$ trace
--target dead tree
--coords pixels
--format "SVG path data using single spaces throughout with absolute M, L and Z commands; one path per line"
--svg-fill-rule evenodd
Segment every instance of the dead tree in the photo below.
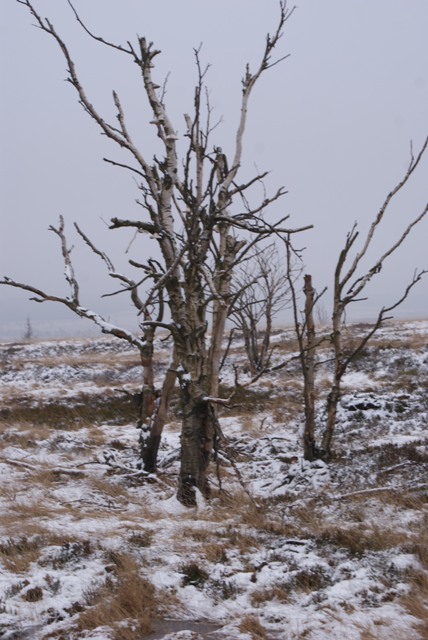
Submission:
M 274 319 L 291 304 L 291 299 L 289 287 L 289 277 L 286 271 L 283 260 L 281 262 L 276 245 L 270 245 L 261 250 L 253 252 L 237 269 L 234 280 L 234 297 L 229 314 L 230 321 L 243 337 L 250 375 L 254 376 L 268 367 L 271 354 L 270 348 Z M 290 263 L 289 268 L 291 278 L 294 268 Z
M 83 109 L 103 133 L 129 155 L 129 164 L 107 159 L 110 164 L 130 171 L 139 181 L 142 219 L 112 218 L 110 227 L 149 235 L 160 249 L 161 260 L 144 263 L 143 268 L 151 272 L 152 285 L 141 304 L 142 328 L 147 331 L 161 327 L 169 331 L 174 344 L 176 361 L 175 373 L 179 382 L 182 411 L 181 458 L 178 499 L 189 507 L 196 503 L 196 489 L 209 496 L 208 466 L 218 432 L 216 425 L 216 409 L 223 334 L 232 298 L 232 281 L 234 269 L 252 247 L 274 234 L 288 236 L 303 229 L 289 229 L 283 225 L 287 217 L 268 223 L 265 219 L 266 208 L 286 192 L 281 188 L 271 196 L 264 194 L 255 205 L 250 205 L 251 190 L 260 184 L 267 173 L 258 174 L 246 182 L 238 181 L 250 96 L 260 77 L 286 57 L 271 59 L 292 11 L 284 0 L 279 3 L 280 15 L 275 33 L 267 36 L 259 65 L 253 73 L 247 65 L 242 82 L 241 111 L 232 155 L 228 160 L 220 147 L 211 143 L 213 129 L 211 108 L 205 93 L 205 76 L 208 69 L 201 67 L 199 50 L 195 50 L 197 74 L 193 112 L 184 116 L 185 130 L 181 135 L 171 120 L 165 104 L 165 95 L 154 76 L 155 62 L 160 52 L 145 37 L 138 37 L 136 44 L 117 45 L 91 32 L 68 0 L 76 18 L 89 37 L 127 57 L 139 73 L 151 112 L 150 123 L 162 146 L 162 156 L 149 159 L 134 141 L 127 126 L 127 120 L 119 95 L 112 91 L 117 120 L 111 124 L 93 105 L 82 83 L 69 49 L 50 21 L 41 17 L 30 0 L 16 0 L 30 11 L 38 27 L 56 41 L 66 62 L 69 82 L 76 92 Z M 75 282 L 70 282 L 75 297 L 69 303 L 59 299 L 76 313 L 88 317 L 79 305 Z M 152 310 L 161 300 L 167 305 L 169 317 L 162 320 Z M 41 299 L 56 299 L 6 278 L 1 282 L 33 291 Z M 179 139 L 187 141 L 187 149 L 179 163 L 178 143 Z M 123 290 L 134 291 L 133 277 L 129 283 L 123 282 Z M 207 330 L 212 317 L 211 340 Z M 145 348 L 147 343 L 138 341 L 137 346 Z M 105 330 L 105 323 L 94 319 Z M 136 345 L 134 337 L 125 336 Z
M 289 242 L 286 246 L 287 266 L 287 271 L 294 325 L 298 346 L 298 357 L 300 362 L 303 385 L 304 414 L 305 418 L 303 434 L 304 458 L 311 461 L 318 457 L 315 436 L 315 408 L 316 392 L 315 377 L 317 361 L 317 348 L 323 342 L 323 338 L 317 339 L 315 330 L 314 311 L 317 303 L 326 291 L 326 288 L 319 294 L 314 290 L 311 275 L 305 273 L 303 289 L 305 301 L 303 314 L 299 310 L 299 297 L 296 289 L 300 281 L 291 278 L 291 265 L 293 256 Z
M 316 392 L 315 377 L 315 352 L 321 341 L 316 339 L 313 315 L 314 307 L 320 296 L 314 295 L 311 275 L 305 275 L 305 307 L 303 319 L 299 318 L 296 288 L 291 284 L 296 333 L 298 338 L 304 388 L 305 420 L 304 443 L 304 454 L 307 459 L 321 458 L 327 460 L 331 459 L 333 438 L 336 424 L 337 409 L 341 394 L 342 379 L 348 368 L 363 350 L 373 336 L 386 321 L 392 318 L 389 314 L 403 303 L 412 289 L 428 271 L 426 270 L 416 271 L 403 292 L 392 304 L 382 307 L 364 335 L 353 345 L 344 343 L 343 330 L 347 310 L 350 305 L 366 299 L 365 290 L 370 281 L 381 272 L 387 259 L 405 242 L 413 228 L 421 222 L 428 212 L 428 203 L 424 206 L 421 212 L 411 220 L 393 243 L 377 258 L 369 269 L 361 270 L 362 263 L 372 245 L 373 239 L 384 221 L 393 200 L 406 186 L 427 150 L 428 136 L 415 158 L 411 148 L 411 157 L 409 165 L 403 177 L 388 194 L 370 227 L 359 251 L 352 257 L 351 252 L 359 236 L 356 223 L 347 235 L 344 246 L 339 255 L 334 274 L 330 336 L 333 366 L 332 380 L 326 403 L 326 418 L 320 447 L 316 445 L 314 404 Z
M 31 341 L 34 336 L 33 328 L 31 322 L 30 317 L 27 317 L 26 324 L 26 326 L 23 338 L 26 341 Z
M 64 218 L 60 216 L 58 227 L 50 226 L 50 230 L 59 237 L 64 265 L 64 276 L 69 288 L 69 296 L 55 296 L 26 283 L 21 283 L 7 277 L 1 278 L 0 283 L 25 290 L 33 294 L 32 300 L 40 303 L 47 302 L 55 302 L 66 306 L 77 315 L 96 324 L 104 334 L 112 335 L 129 343 L 138 349 L 143 370 L 143 382 L 140 396 L 138 426 L 141 430 L 141 454 L 144 471 L 155 472 L 160 436 L 166 418 L 164 407 L 168 405 L 169 397 L 175 382 L 175 375 L 170 372 L 174 370 L 175 362 L 173 358 L 160 391 L 155 389 L 154 370 L 154 349 L 155 327 L 150 324 L 140 324 L 139 334 L 111 324 L 101 315 L 81 304 L 80 289 L 71 257 L 73 247 L 68 246 L 64 225 Z M 140 297 L 138 287 L 148 281 L 156 281 L 157 277 L 151 261 L 143 267 L 144 275 L 138 283 L 117 271 L 112 262 L 105 252 L 99 250 L 75 223 L 75 228 L 79 235 L 95 254 L 101 258 L 107 267 L 110 277 L 121 283 L 121 291 L 129 292 L 132 301 L 138 313 L 144 310 L 146 319 L 150 316 Z M 156 298 L 159 323 L 163 319 L 164 303 L 160 295 Z

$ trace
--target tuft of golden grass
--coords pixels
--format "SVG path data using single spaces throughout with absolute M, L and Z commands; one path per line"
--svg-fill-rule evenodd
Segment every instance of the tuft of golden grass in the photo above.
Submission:
M 90 590 L 86 594 L 86 609 L 80 613 L 78 621 L 78 630 L 82 632 L 96 629 L 100 627 L 110 627 L 113 631 L 113 637 L 117 640 L 139 640 L 153 630 L 153 625 L 158 609 L 155 587 L 148 581 L 140 575 L 137 564 L 131 556 L 124 554 L 110 554 L 110 559 L 113 563 L 113 571 L 102 587 Z
M 259 618 L 255 615 L 250 614 L 243 617 L 239 625 L 239 629 L 241 633 L 245 633 L 251 636 L 252 640 L 266 640 L 267 636 L 266 633 L 266 629 L 262 625 Z
M 289 602 L 290 598 L 290 585 L 276 585 L 272 587 L 268 588 L 257 589 L 252 592 L 250 599 L 252 606 L 257 607 L 267 602 L 277 601 L 281 603 L 285 603 Z
M 425 512 L 417 527 L 414 528 L 412 538 L 406 549 L 407 552 L 413 553 L 419 564 L 419 568 L 407 570 L 407 580 L 410 585 L 410 593 L 405 596 L 401 599 L 401 603 L 409 613 L 417 619 L 417 629 L 423 638 L 428 638 L 428 527 L 428 513 Z
M 428 572 L 428 512 L 416 528 L 414 528 L 412 539 L 406 550 L 411 553 L 413 553 L 423 569 Z
M 411 592 L 407 595 L 401 598 L 400 603 L 410 615 L 414 617 L 416 621 L 415 627 L 420 634 L 422 638 L 428 638 L 428 581 L 427 572 L 415 574 L 411 581 Z
M 48 535 L 50 534 L 48 521 L 17 518 L 16 514 L 12 512 L 8 512 L 6 513 L 2 513 L 1 520 L 2 527 L 10 538 L 15 539 L 19 538 L 23 536 L 29 538 Z
M 92 477 L 88 479 L 88 485 L 92 488 L 98 492 L 107 496 L 114 499 L 119 498 L 123 498 L 127 496 L 127 489 L 118 483 L 110 481 L 108 478 L 102 477 Z
M 226 550 L 224 544 L 218 543 L 209 543 L 207 544 L 202 544 L 200 548 L 200 552 L 203 557 L 209 562 L 214 563 L 223 563 L 227 561 L 227 555 Z
M 137 529 L 139 530 L 134 530 L 129 534 L 128 539 L 129 543 L 137 547 L 148 547 L 152 544 L 153 536 L 154 535 L 152 531 L 148 529 Z
M 25 571 L 31 563 L 36 561 L 39 556 L 41 547 L 43 546 L 43 539 L 40 537 L 32 537 L 22 536 L 15 538 L 10 537 L 0 544 L 0 560 L 2 565 L 9 571 L 16 573 L 21 573 Z
M 19 448 L 26 450 L 37 446 L 36 441 L 47 439 L 51 433 L 49 429 L 46 425 L 35 425 L 25 422 L 11 426 L 9 422 L 4 419 L 0 421 L 0 426 L 1 440 L 6 446 L 13 445 Z
M 311 567 L 299 569 L 293 577 L 292 582 L 293 590 L 306 593 L 310 593 L 324 588 L 331 582 L 325 571 L 322 567 L 313 566 Z
M 321 542 L 328 542 L 339 548 L 344 548 L 354 555 L 361 555 L 368 551 L 381 551 L 396 547 L 404 546 L 408 541 L 408 537 L 405 533 L 391 529 L 375 526 L 368 528 L 365 526 L 360 525 L 349 528 L 336 526 L 325 527 L 319 535 L 317 539 Z
M 36 406 L 25 398 L 18 396 L 11 391 L 4 400 L 7 409 L 2 410 L 0 415 L 3 423 L 6 427 L 19 424 L 25 424 L 33 431 L 40 428 L 67 431 L 74 431 L 79 430 L 83 427 L 90 427 L 94 424 L 101 424 L 112 420 L 118 424 L 125 424 L 132 421 L 136 422 L 138 413 L 138 404 L 136 399 L 131 396 L 109 390 L 96 395 L 82 393 L 66 402 L 48 403 L 41 403 Z
M 53 534 L 42 530 L 40 527 L 36 527 L 32 530 L 27 528 L 25 535 L 12 536 L 0 543 L 0 559 L 1 563 L 8 571 L 19 574 L 25 572 L 31 563 L 38 561 L 42 552 L 46 547 L 53 546 L 59 546 L 65 548 L 66 546 L 75 545 L 82 546 L 82 543 L 75 538 Z
M 183 527 L 181 535 L 185 538 L 192 538 L 197 542 L 203 543 L 208 542 L 213 539 L 213 533 L 208 529 L 203 528 Z
M 23 502 L 16 500 L 13 505 L 13 513 L 9 513 L 2 516 L 2 525 L 4 526 L 8 523 L 12 523 L 20 521 L 22 526 L 22 521 L 30 521 L 30 523 L 34 520 L 42 518 L 55 518 L 55 516 L 58 512 L 58 507 L 53 505 L 41 504 L 40 500 L 33 499 L 32 501 L 27 502 Z

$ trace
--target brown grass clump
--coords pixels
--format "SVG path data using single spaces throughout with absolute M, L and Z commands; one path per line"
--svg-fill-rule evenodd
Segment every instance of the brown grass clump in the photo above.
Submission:
M 226 550 L 223 544 L 215 543 L 209 543 L 201 546 L 201 555 L 205 557 L 208 562 L 215 563 L 223 563 L 227 561 L 227 557 Z
M 302 592 L 309 593 L 325 588 L 331 582 L 323 568 L 314 566 L 309 568 L 304 568 L 298 571 L 293 577 L 292 583 L 294 590 Z
M 34 529 L 37 533 L 26 532 L 26 535 L 11 537 L 0 543 L 0 562 L 8 571 L 19 574 L 26 572 L 30 564 L 36 562 L 41 566 L 57 569 L 78 558 L 91 556 L 92 549 L 89 541 L 61 535 L 52 534 L 36 527 Z M 61 548 L 53 551 L 41 558 L 43 551 L 52 546 Z
M 15 446 L 25 450 L 36 446 L 36 440 L 43 440 L 48 438 L 51 432 L 46 425 L 40 425 L 36 426 L 31 423 L 27 423 L 25 422 L 14 425 L 9 429 L 10 425 L 6 420 L 0 420 L 0 424 L 1 440 L 7 445 L 15 445 Z
M 182 531 L 182 537 L 186 538 L 191 537 L 197 542 L 207 542 L 211 540 L 213 536 L 212 532 L 210 530 L 206 529 L 189 528 L 185 527 Z
M 53 506 L 44 505 L 35 500 L 28 503 L 21 503 L 16 501 L 13 506 L 13 512 L 14 510 L 12 521 L 15 520 L 23 519 L 31 521 L 35 519 L 46 518 L 53 518 L 58 511 L 58 509 Z
M 407 611 L 411 615 L 418 621 L 416 627 L 422 638 L 428 638 L 428 571 L 417 571 L 410 577 L 411 590 L 409 594 L 401 598 L 401 604 Z
M 274 519 L 271 508 L 272 504 L 270 500 L 265 501 L 261 499 L 256 503 L 243 491 L 231 493 L 223 492 L 218 496 L 218 501 L 223 510 L 220 513 L 220 509 L 216 509 L 215 517 L 224 522 L 231 518 L 239 517 L 239 523 L 260 532 L 272 533 L 280 535 L 290 535 L 292 528 L 290 525 L 283 523 L 282 519 Z
M 399 492 L 395 492 L 388 494 L 390 501 L 397 507 L 401 507 L 405 509 L 409 509 L 413 510 L 417 512 L 421 512 L 425 507 L 428 501 L 428 494 L 424 496 L 422 495 L 415 495 L 411 493 Z M 384 503 L 384 498 L 382 500 Z
M 206 570 L 196 562 L 189 562 L 189 563 L 182 565 L 179 572 L 183 575 L 182 582 L 182 586 L 192 585 L 198 588 L 202 588 L 206 582 L 208 580 L 209 576 Z
M 110 557 L 114 560 L 112 573 L 102 587 L 91 591 L 87 591 L 86 598 L 88 608 L 79 615 L 78 627 L 79 631 L 93 630 L 101 626 L 111 627 L 115 640 L 139 640 L 153 630 L 153 622 L 157 612 L 156 592 L 154 586 L 147 580 L 140 576 L 137 565 L 131 557 L 123 554 L 115 554 Z
M 230 529 L 227 537 L 228 539 L 228 545 L 236 547 L 239 551 L 241 555 L 257 550 L 260 546 L 260 541 L 257 536 L 249 533 L 239 531 L 235 529 Z
M 318 536 L 319 541 L 330 543 L 337 547 L 347 549 L 351 554 L 359 556 L 369 551 L 381 551 L 392 548 L 404 546 L 408 541 L 407 535 L 401 532 L 383 528 L 375 527 L 368 529 L 360 525 L 351 528 L 341 527 L 332 527 L 324 528 Z
M 153 534 L 152 530 L 147 529 L 142 530 L 135 530 L 131 532 L 128 538 L 129 543 L 137 547 L 144 547 L 142 548 L 148 547 L 152 544 Z
M 308 535 L 315 536 L 320 534 L 323 528 L 323 520 L 316 500 L 308 500 L 305 505 L 294 507 L 291 512 L 292 525 L 296 530 L 300 531 L 300 535 Z
M 0 544 L 0 560 L 2 565 L 9 571 L 16 573 L 21 573 L 25 571 L 31 563 L 36 561 L 39 556 L 40 549 L 43 545 L 43 539 L 40 537 L 30 537 L 22 536 L 17 538 L 10 538 Z
M 126 497 L 127 493 L 126 488 L 117 483 L 112 482 L 105 478 L 97 477 L 93 477 L 88 480 L 88 484 L 99 493 L 103 494 L 108 497 L 113 498 L 117 498 Z
M 36 428 L 45 430 L 47 428 L 65 431 L 74 431 L 97 424 L 101 424 L 110 420 L 114 420 L 116 424 L 124 424 L 137 420 L 138 406 L 137 400 L 124 394 L 107 394 L 103 393 L 98 396 L 86 394 L 81 394 L 68 403 L 62 402 L 47 404 L 41 404 L 37 406 L 26 404 L 26 398 L 9 398 L 8 407 L 0 410 L 0 417 L 3 424 L 7 425 L 21 423 L 32 425 L 32 429 Z
M 414 554 L 424 570 L 428 571 L 428 528 L 427 530 L 428 522 L 427 523 L 428 517 L 426 516 L 415 531 L 415 534 L 411 541 L 406 550 L 407 551 Z
M 239 626 L 240 632 L 249 634 L 253 640 L 265 640 L 267 637 L 265 628 L 262 626 L 258 617 L 254 615 L 246 615 L 242 620 Z
M 257 607 L 267 602 L 270 602 L 275 600 L 281 603 L 285 603 L 289 602 L 290 596 L 290 585 L 276 585 L 272 587 L 264 589 L 258 589 L 253 592 L 250 599 L 252 606 Z
M 428 542 L 427 517 L 420 524 L 419 529 L 414 534 L 410 542 L 405 549 L 408 553 L 413 553 L 420 564 L 421 568 L 410 570 L 407 571 L 407 581 L 410 585 L 411 589 L 409 594 L 401 598 L 401 603 L 410 615 L 414 616 L 418 620 L 417 629 L 423 638 L 428 638 Z
M 21 597 L 28 602 L 35 602 L 39 601 L 43 599 L 43 591 L 41 587 L 37 586 L 27 590 L 25 594 Z

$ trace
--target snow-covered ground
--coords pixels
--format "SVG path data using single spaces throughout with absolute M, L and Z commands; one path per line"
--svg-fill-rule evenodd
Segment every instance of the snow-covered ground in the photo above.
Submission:
M 428 322 L 405 322 L 385 326 L 346 375 L 332 463 L 304 461 L 301 454 L 301 385 L 296 361 L 236 394 L 236 403 L 222 412 L 221 426 L 229 442 L 217 469 L 212 465 L 213 499 L 207 504 L 200 498 L 197 510 L 183 508 L 175 498 L 179 445 L 179 412 L 175 402 L 162 442 L 158 475 L 146 477 L 138 467 L 138 432 L 130 418 L 134 409 L 132 396 L 142 382 L 137 352 L 112 339 L 0 344 L 0 638 L 117 640 L 215 638 L 219 640 L 340 640 L 406 640 L 428 638 L 428 479 Z M 322 426 L 330 363 L 319 367 L 318 423 Z M 291 331 L 276 334 L 275 361 L 289 357 L 293 349 Z M 242 347 L 237 341 L 232 348 L 233 365 L 246 369 Z M 159 373 L 167 360 L 168 344 L 158 342 Z M 226 388 L 235 375 L 231 367 L 221 374 Z M 365 326 L 349 327 L 349 339 L 356 339 Z

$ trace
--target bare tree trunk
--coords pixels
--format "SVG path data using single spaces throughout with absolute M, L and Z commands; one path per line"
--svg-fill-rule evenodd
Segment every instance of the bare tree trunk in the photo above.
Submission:
M 332 387 L 327 399 L 327 417 L 326 424 L 322 439 L 322 454 L 324 459 L 329 460 L 331 457 L 331 450 L 334 431 L 336 423 L 337 407 L 340 398 L 341 388 L 341 381 L 347 365 L 344 361 L 342 331 L 342 325 L 344 309 L 339 296 L 340 290 L 339 281 L 335 285 L 334 305 L 332 319 L 332 339 L 334 351 L 334 359 L 335 369 Z
M 153 353 L 154 329 L 149 327 L 145 332 L 145 342 L 144 347 L 140 348 L 140 357 L 143 370 L 143 386 L 141 394 L 141 404 L 139 421 L 138 425 L 141 429 L 149 422 L 154 412 L 156 404 L 156 396 L 154 384 Z
M 258 370 L 261 371 L 265 367 L 267 360 L 269 351 L 271 335 L 272 335 L 272 303 L 268 300 L 266 306 L 265 319 L 266 325 L 261 348 L 260 353 L 258 359 Z
M 326 426 L 323 434 L 322 443 L 322 457 L 327 461 L 331 459 L 331 450 L 335 426 L 336 424 L 337 407 L 340 397 L 340 382 L 335 382 L 327 398 L 327 417 Z
M 256 364 L 257 358 L 257 352 L 255 348 L 254 332 L 248 325 L 247 320 L 243 317 L 239 317 L 239 328 L 242 333 L 242 335 L 244 342 L 244 346 L 247 357 L 249 370 L 251 376 L 255 376 L 257 372 L 257 368 Z
M 306 460 L 314 460 L 316 456 L 315 439 L 315 355 L 316 349 L 315 328 L 313 316 L 314 302 L 314 293 L 311 275 L 305 275 L 304 278 L 306 337 L 306 352 L 304 360 L 304 394 L 305 416 L 304 443 L 304 456 Z
M 174 355 L 172 362 L 165 376 L 162 388 L 150 421 L 150 429 L 148 434 L 142 430 L 140 436 L 140 451 L 144 470 L 150 473 L 155 472 L 157 467 L 158 452 L 161 440 L 163 430 L 166 420 L 172 391 L 174 387 L 176 379 L 176 360 Z
M 210 492 L 208 477 L 208 468 L 212 447 L 210 432 L 206 428 L 210 424 L 209 405 L 203 396 L 196 397 L 186 389 L 183 394 L 183 412 L 181 438 L 181 450 L 179 483 L 177 495 L 178 500 L 186 506 L 193 507 L 197 504 L 196 490 L 200 491 L 205 498 L 209 498 Z

